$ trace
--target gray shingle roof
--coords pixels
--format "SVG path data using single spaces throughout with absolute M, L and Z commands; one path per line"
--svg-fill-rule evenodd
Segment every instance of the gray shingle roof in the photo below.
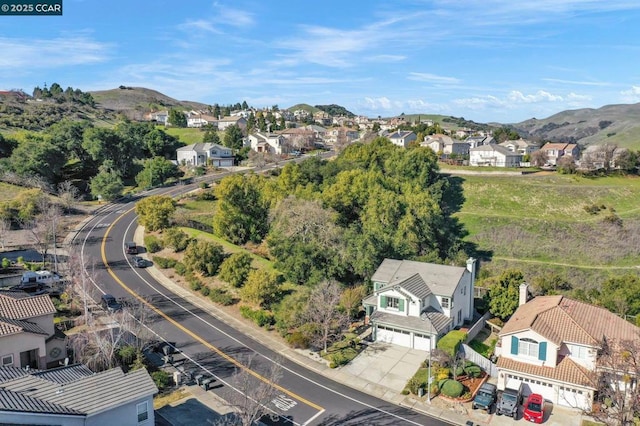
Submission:
M 43 371 L 39 371 L 31 372 L 32 375 L 58 384 L 65 384 L 96 374 L 83 364 L 76 364 L 74 365 L 66 366 Z
M 52 376 L 42 375 L 27 375 L 3 383 L 2 387 L 6 391 L 17 392 L 34 399 L 58 406 L 62 406 L 71 411 L 88 415 L 96 414 L 140 399 L 157 393 L 158 389 L 145 369 L 136 370 L 125 374 L 119 367 L 69 381 L 59 373 Z M 80 372 L 75 371 L 81 376 Z
M 378 324 L 396 327 L 406 330 L 408 329 L 419 332 L 439 335 L 444 333 L 448 328 L 452 320 L 443 314 L 434 310 L 429 310 L 428 315 L 422 315 L 421 317 L 403 316 L 388 313 L 377 310 L 371 315 L 370 320 Z
M 45 414 L 52 414 L 81 415 L 83 414 L 71 408 L 29 396 L 23 393 L 8 391 L 0 388 L 0 411 L 27 412 Z
M 444 296 L 451 296 L 454 292 L 465 272 L 466 268 L 460 267 L 428 263 L 406 260 L 385 259 L 378 268 L 371 278 L 372 281 L 385 283 L 389 285 L 398 285 L 420 298 L 419 294 L 434 294 Z M 423 283 L 413 277 L 418 274 Z M 426 287 L 421 289 L 422 284 Z

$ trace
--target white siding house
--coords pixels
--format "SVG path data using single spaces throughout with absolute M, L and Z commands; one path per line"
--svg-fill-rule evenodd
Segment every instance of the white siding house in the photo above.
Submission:
M 257 133 L 250 134 L 248 139 L 252 150 L 259 152 L 268 152 L 273 153 L 279 155 L 283 153 L 283 149 L 285 144 L 285 138 L 280 134 L 273 134 L 269 133 L 255 132 Z
M 195 166 L 205 165 L 209 164 L 218 167 L 232 167 L 234 164 L 234 157 L 231 149 L 217 144 L 209 143 L 198 143 L 182 147 L 177 149 L 177 162 L 180 164 Z
M 373 339 L 411 348 L 426 350 L 434 348 L 438 338 L 473 318 L 473 293 L 476 263 L 475 259 L 468 259 L 466 268 L 404 260 L 385 259 L 371 278 L 374 288 L 374 293 L 363 300 L 367 320 L 371 325 Z
M 519 167 L 522 160 L 522 154 L 512 152 L 508 149 L 502 146 L 495 144 L 491 144 L 489 145 L 483 145 L 475 148 L 471 148 L 469 152 L 469 165 L 474 166 L 512 167 Z
M 414 132 L 410 131 L 397 131 L 390 134 L 386 137 L 395 145 L 405 148 L 412 142 L 417 140 L 417 136 Z

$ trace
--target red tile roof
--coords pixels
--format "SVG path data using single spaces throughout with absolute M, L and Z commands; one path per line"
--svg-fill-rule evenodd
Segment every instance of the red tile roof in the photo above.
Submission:
M 544 366 L 515 361 L 509 358 L 499 357 L 497 363 L 499 369 L 552 380 L 565 383 L 570 383 L 581 386 L 596 389 L 590 374 L 585 368 L 577 364 L 568 357 L 563 358 L 555 367 Z
M 0 291 L 0 317 L 18 320 L 22 320 L 41 316 L 55 313 L 56 310 L 49 296 L 45 294 L 36 296 L 24 297 L 23 293 L 19 294 L 8 291 Z

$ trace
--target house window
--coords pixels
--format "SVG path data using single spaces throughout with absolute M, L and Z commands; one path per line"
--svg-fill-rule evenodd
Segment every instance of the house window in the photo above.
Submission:
M 459 310 L 458 313 L 457 318 L 458 316 L 458 322 L 459 324 L 462 320 L 462 310 Z
M 397 298 L 391 297 L 387 297 L 387 308 L 389 308 L 398 309 L 399 303 L 399 299 Z
M 2 356 L 2 365 L 3 367 L 8 366 L 12 366 L 13 364 L 13 354 L 8 355 Z
M 441 304 L 442 308 L 447 309 L 451 308 L 450 307 L 450 298 L 448 297 L 442 297 L 441 302 Z
M 148 403 L 147 401 L 137 404 L 137 412 L 138 422 L 140 423 L 145 421 L 148 420 Z
M 587 359 L 587 347 L 574 345 L 570 346 L 571 357 L 579 359 Z
M 527 338 L 519 339 L 518 348 L 518 354 L 529 356 L 534 358 L 538 358 L 539 348 L 539 343 L 531 339 Z

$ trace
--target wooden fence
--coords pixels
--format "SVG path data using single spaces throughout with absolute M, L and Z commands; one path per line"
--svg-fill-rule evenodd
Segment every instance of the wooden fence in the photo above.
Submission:
M 466 344 L 462 344 L 462 351 L 464 355 L 465 359 L 473 362 L 479 366 L 491 376 L 496 378 L 498 373 L 496 365 L 486 358 L 474 350 Z

